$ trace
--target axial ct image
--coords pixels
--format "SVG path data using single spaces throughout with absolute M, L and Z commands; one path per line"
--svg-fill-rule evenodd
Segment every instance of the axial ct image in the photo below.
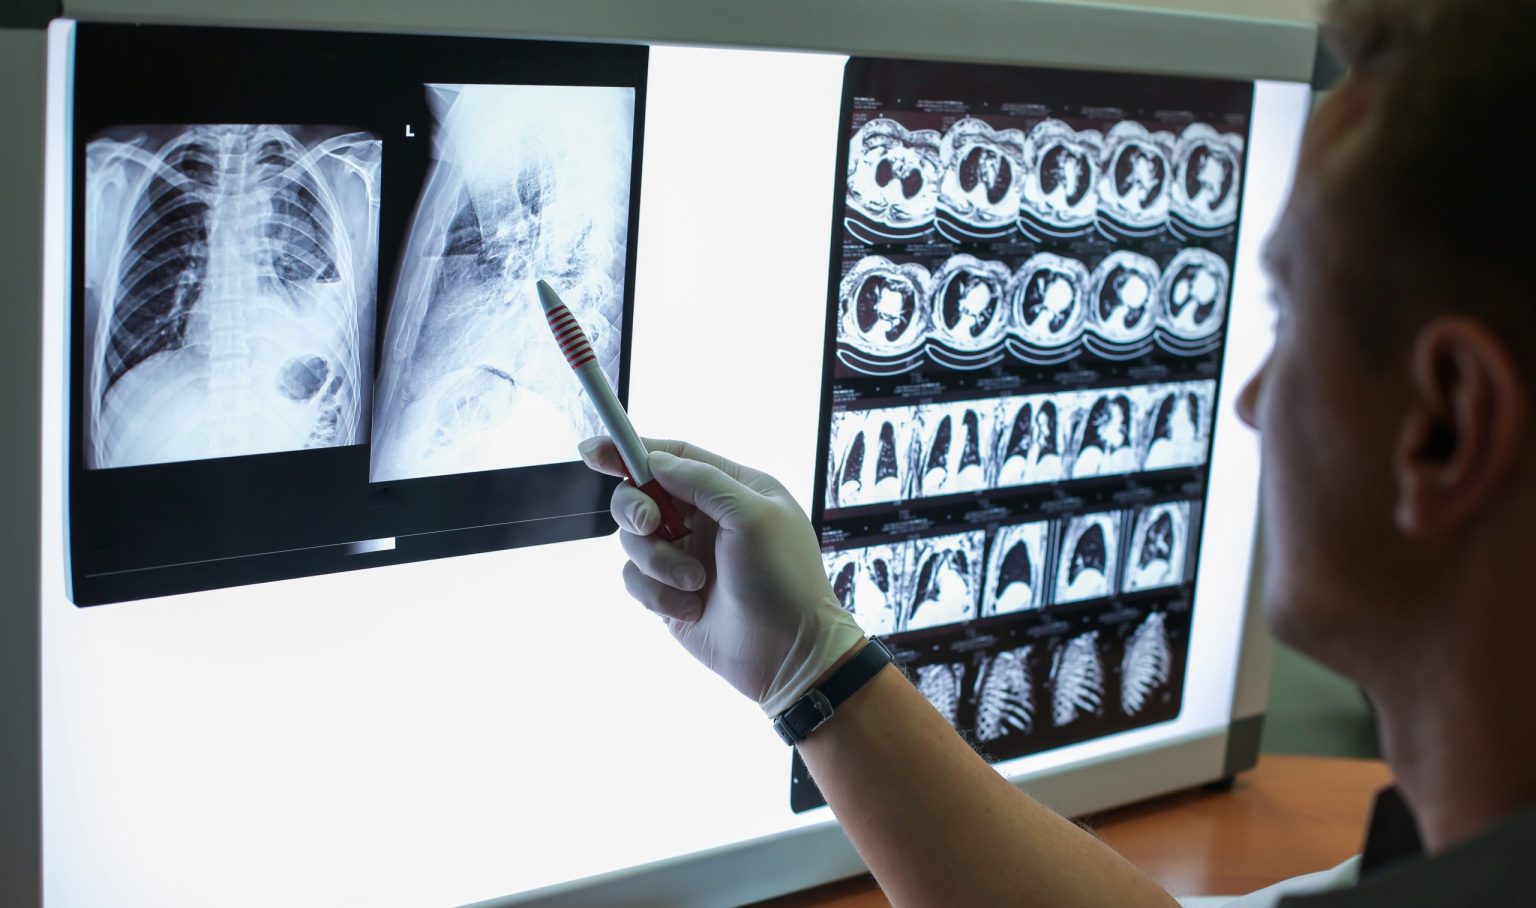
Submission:
M 375 482 L 571 461 L 576 442 L 601 430 L 597 419 L 549 332 L 533 287 L 539 278 L 551 283 L 586 330 L 599 363 L 613 385 L 618 385 L 622 344 L 635 100 L 632 88 L 510 85 L 427 85 L 428 99 L 436 121 L 432 139 L 433 164 L 411 222 L 400 272 L 388 313 L 374 423 L 371 477 Z
M 344 127 L 228 124 L 111 127 L 89 141 L 85 154 L 84 458 L 87 468 L 101 469 L 361 444 L 368 440 L 375 321 L 382 143 L 377 136 Z

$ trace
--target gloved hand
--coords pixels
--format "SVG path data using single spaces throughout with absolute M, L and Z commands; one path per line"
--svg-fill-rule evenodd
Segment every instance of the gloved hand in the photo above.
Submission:
M 651 535 L 660 523 L 659 509 L 649 497 L 626 481 L 614 493 L 610 509 L 620 528 L 620 541 L 630 560 L 622 572 L 629 593 L 665 620 L 672 634 L 692 655 L 760 705 L 770 718 L 782 713 L 863 639 L 863 631 L 837 600 L 826 577 L 816 538 L 805 513 L 776 479 L 685 443 L 645 439 L 655 479 L 675 498 L 692 533 L 675 545 Z M 589 468 L 622 477 L 620 456 L 609 437 L 584 440 L 578 449 Z

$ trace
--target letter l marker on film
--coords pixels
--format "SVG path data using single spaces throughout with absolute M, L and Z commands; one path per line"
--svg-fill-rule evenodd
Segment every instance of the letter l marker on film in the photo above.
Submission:
M 615 443 L 629 480 L 655 501 L 661 512 L 661 522 L 655 534 L 668 541 L 679 541 L 691 532 L 684 523 L 671 496 L 662 488 L 648 468 L 647 451 L 599 365 L 583 329 L 552 287 L 540 279 L 536 284 L 538 296 L 554 337 Z

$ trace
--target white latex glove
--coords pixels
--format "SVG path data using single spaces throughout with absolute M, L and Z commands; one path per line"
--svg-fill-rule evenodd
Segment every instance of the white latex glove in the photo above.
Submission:
M 611 511 L 620 528 L 620 541 L 630 560 L 622 572 L 629 594 L 662 616 L 674 637 L 697 659 L 759 704 L 769 717 L 777 717 L 864 639 L 863 631 L 837 600 L 826 577 L 815 534 L 805 513 L 776 479 L 685 443 L 644 439 L 655 478 L 675 499 L 692 533 L 676 545 L 652 535 L 661 519 L 653 500 L 626 481 L 613 494 Z M 583 441 L 579 451 L 589 467 L 611 475 L 623 475 L 619 456 L 609 437 Z

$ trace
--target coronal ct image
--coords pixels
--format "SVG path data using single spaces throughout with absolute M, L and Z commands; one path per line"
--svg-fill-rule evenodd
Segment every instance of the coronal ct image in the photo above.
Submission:
M 1061 395 L 1033 395 L 1002 398 L 998 404 L 995 420 L 997 445 L 994 460 L 997 466 L 993 483 L 1000 487 L 1055 481 L 1062 478 L 1063 454 L 1065 447 L 1062 443 Z M 1075 400 L 1069 393 L 1064 399 Z
M 1033 728 L 1035 707 L 1033 686 L 1031 682 L 1029 663 L 1032 647 L 1026 646 L 999 652 L 987 659 L 981 666 L 974 690 L 977 707 L 976 736 L 982 742 L 992 741 L 1012 733 L 1028 734 Z
M 879 356 L 897 356 L 910 352 L 924 340 L 927 330 L 930 275 L 920 264 L 897 265 L 882 256 L 870 256 L 860 260 L 840 282 L 838 340 L 865 352 Z
M 1163 613 L 1154 611 L 1133 631 L 1126 643 L 1120 666 L 1121 680 L 1121 711 L 1129 717 L 1142 711 L 1153 694 L 1169 682 L 1172 672 L 1173 656 Z
M 1059 347 L 1077 340 L 1085 323 L 1088 308 L 1090 276 L 1085 266 L 1079 261 L 1050 253 L 1038 253 L 1026 261 L 1012 278 L 1008 291 L 1014 324 L 1020 336 L 1027 344 L 1041 348 Z
M 957 721 L 962 692 L 964 666 L 958 663 L 917 666 L 914 671 L 916 689 L 953 725 Z
M 995 346 L 1006 332 L 1008 318 L 1003 299 L 1010 272 L 1002 263 L 982 261 L 966 253 L 950 257 L 933 275 L 931 308 L 935 336 L 954 349 L 968 352 Z
M 1065 523 L 1058 555 L 1059 561 L 1054 598 L 1055 604 L 1064 604 L 1106 596 L 1113 592 L 1123 515 L 1119 512 L 1102 512 L 1074 517 Z
M 1072 460 L 1070 475 L 1074 478 L 1127 474 L 1136 470 L 1139 462 L 1136 440 L 1138 410 L 1132 399 L 1132 391 L 1128 389 L 1109 389 L 1095 392 L 1084 392 L 1078 395 L 1072 422 Z
M 863 630 L 868 634 L 883 635 L 897 631 L 908 568 L 906 560 L 910 555 L 910 547 L 905 544 L 879 545 L 828 553 L 824 557 L 833 590 L 845 609 L 851 612 Z
M 1209 230 L 1229 227 L 1236 222 L 1244 141 L 1241 135 L 1218 132 L 1207 124 L 1197 123 L 1189 125 L 1180 136 L 1175 147 L 1171 201 L 1173 214 L 1188 226 Z
M 918 442 L 914 497 L 928 497 L 981 490 L 989 486 L 993 475 L 993 420 L 996 408 L 991 400 L 970 402 L 921 405 L 917 407 L 915 424 Z
M 843 411 L 833 414 L 830 435 L 827 493 L 827 508 L 837 508 L 893 501 L 908 497 L 915 425 L 918 421 L 913 408 L 886 408 L 868 411 Z
M 1097 207 L 1097 195 L 1095 191 L 1103 149 L 1103 135 L 1095 130 L 1076 131 L 1062 121 L 1047 118 L 1032 128 L 1026 139 L 1024 157 L 1027 174 L 1023 189 L 1021 217 L 1026 223 L 1026 230 L 1034 229 L 1064 235 L 1081 232 L 1091 226 Z
M 1156 262 L 1146 256 L 1122 250 L 1114 252 L 1105 258 L 1093 272 L 1090 314 L 1090 325 L 1095 333 L 1106 340 L 1118 343 L 1132 343 L 1151 336 L 1157 320 L 1154 301 L 1161 275 Z
M 1124 575 L 1123 591 L 1133 591 L 1175 585 L 1183 581 L 1189 540 L 1191 504 L 1185 501 L 1150 506 L 1137 513 Z
M 1024 134 L 1019 129 L 995 130 L 983 120 L 968 117 L 953 124 L 942 137 L 940 157 L 943 169 L 938 198 L 940 231 L 958 242 L 995 238 L 1011 230 L 1016 223 L 1021 195 Z
M 913 545 L 911 594 L 899 630 L 909 631 L 969 620 L 975 617 L 980 586 L 985 532 L 975 531 L 916 540 Z
M 1010 613 L 1042 607 L 1045 603 L 1049 572 L 1046 560 L 1046 548 L 1050 526 L 1048 522 L 1041 521 L 1002 527 L 994 534 L 988 558 L 986 584 L 980 610 L 980 617 Z
M 1140 461 L 1142 469 L 1151 470 L 1200 465 L 1206 461 L 1213 415 L 1214 380 L 1154 386 L 1141 390 L 1143 421 L 1143 437 Z
M 864 231 L 870 235 L 858 237 L 870 243 L 909 238 L 929 229 L 935 213 L 942 164 L 939 133 L 933 130 L 910 131 L 896 121 L 888 118 L 876 118 L 865 123 L 851 139 L 846 180 L 850 215 L 859 215 L 860 226 L 849 225 L 857 235 Z
M 115 126 L 88 142 L 85 158 L 84 461 L 88 468 L 111 468 L 359 444 L 367 441 L 375 322 L 382 143 L 377 136 L 342 126 L 224 125 Z
M 1055 649 L 1052 655 L 1050 677 L 1052 720 L 1057 727 L 1064 726 L 1083 716 L 1102 714 L 1105 676 L 1101 655 L 1098 648 L 1098 631 L 1092 631 L 1073 638 Z
M 1211 337 L 1222 323 L 1227 296 L 1229 268 L 1222 258 L 1204 248 L 1190 247 L 1180 251 L 1165 269 L 1160 282 L 1161 326 L 1182 340 L 1198 340 Z
M 533 287 L 539 278 L 553 285 L 585 329 L 602 370 L 617 385 L 622 344 L 635 96 L 632 88 L 513 85 L 427 85 L 434 120 L 432 166 L 412 219 L 386 329 L 374 423 L 371 477 L 374 482 L 570 461 L 574 443 L 601 430 L 578 382 L 550 335 Z
M 1122 121 L 1111 128 L 1104 140 L 1104 163 L 1098 190 L 1100 214 L 1122 230 L 1128 228 L 1138 232 L 1159 229 L 1166 223 L 1169 211 L 1169 193 L 1173 136 L 1167 132 L 1152 133 L 1141 124 L 1133 121 Z

